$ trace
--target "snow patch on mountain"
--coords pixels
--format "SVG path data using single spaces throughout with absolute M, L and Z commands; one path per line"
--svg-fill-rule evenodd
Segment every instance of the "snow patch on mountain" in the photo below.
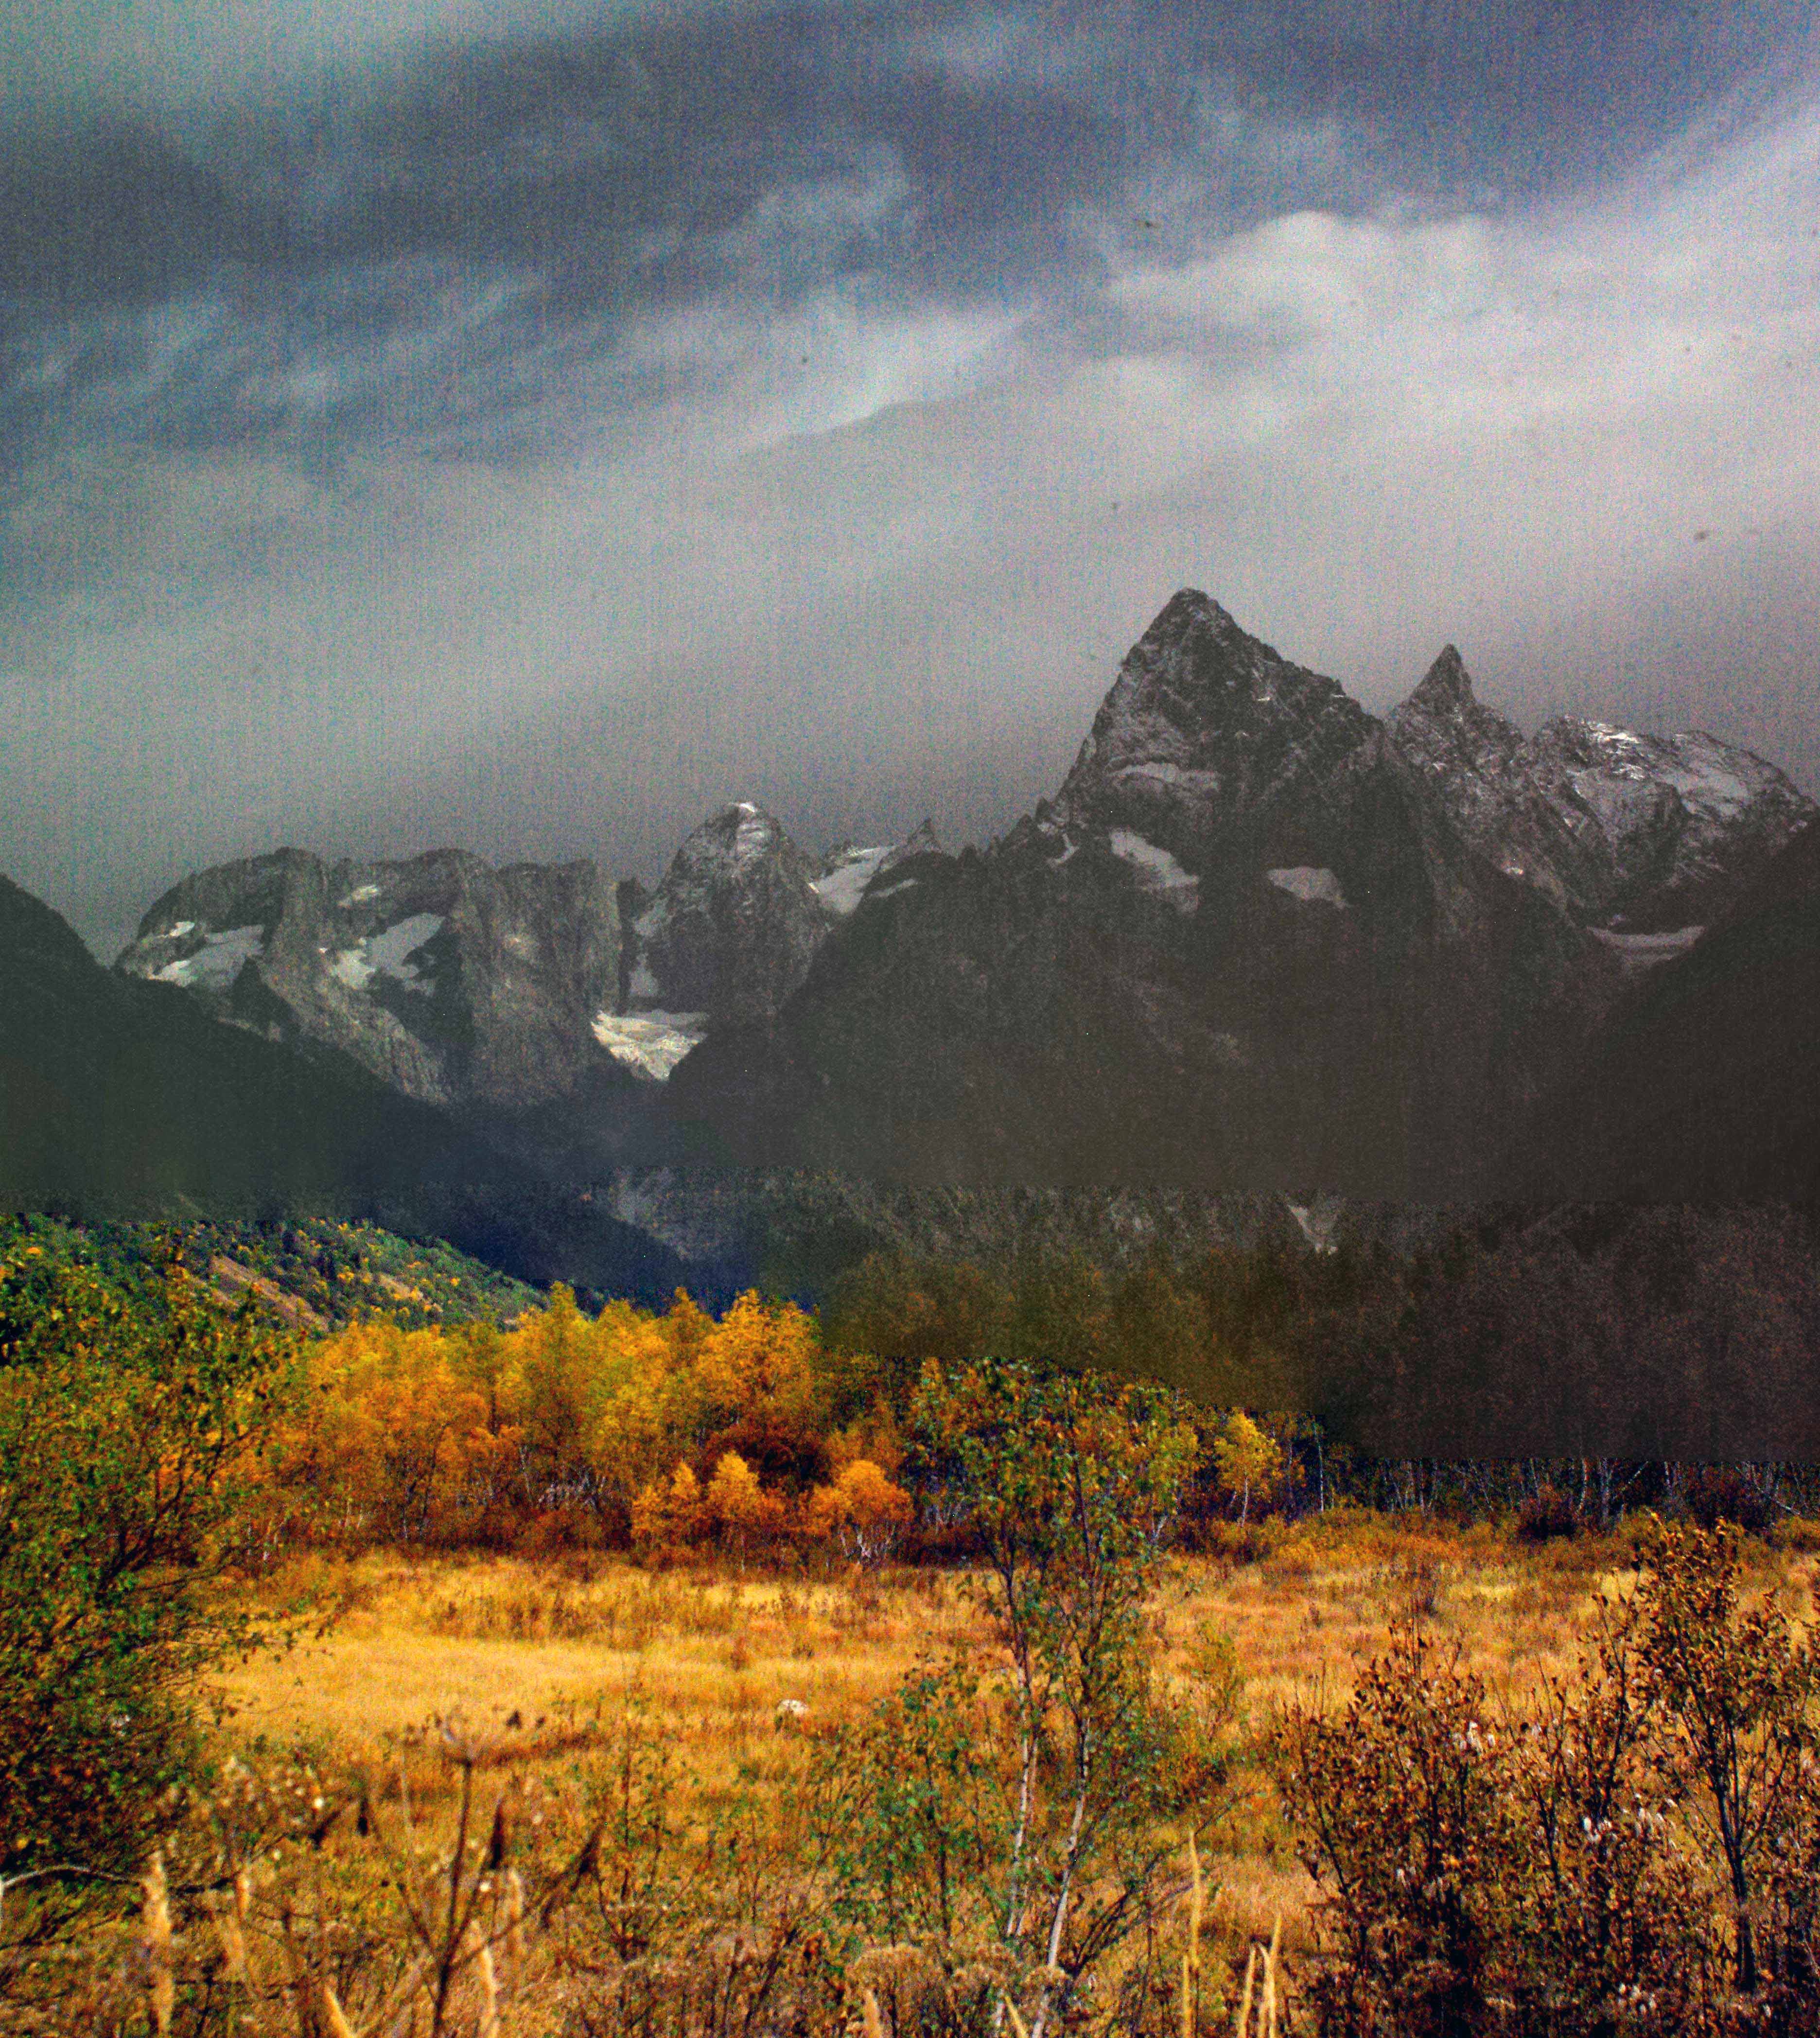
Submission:
M 1266 879 L 1272 885 L 1304 903 L 1321 903 L 1345 911 L 1347 903 L 1335 872 L 1325 867 L 1292 866 L 1269 869 L 1265 872 Z
M 1132 866 L 1140 887 L 1184 915 L 1194 913 L 1198 903 L 1199 879 L 1185 869 L 1173 854 L 1127 828 L 1114 828 L 1110 832 L 1107 843 L 1113 854 Z
M 411 958 L 442 929 L 444 915 L 421 914 L 407 917 L 335 953 L 328 964 L 330 974 L 352 991 L 365 991 L 376 976 L 384 975 L 423 995 L 433 989 L 421 966 Z M 376 896 L 377 887 L 369 888 Z
M 1689 950 L 1704 934 L 1706 928 L 1701 924 L 1657 933 L 1630 934 L 1604 928 L 1590 930 L 1595 938 L 1618 956 L 1627 975 L 1635 974 L 1672 960 Z
M 827 873 L 812 882 L 812 888 L 826 910 L 838 919 L 846 919 L 857 909 L 867 888 L 893 851 L 893 844 L 848 848 L 831 852 Z
M 265 930 L 257 924 L 202 933 L 201 946 L 191 954 L 170 961 L 149 972 L 152 980 L 168 982 L 190 988 L 223 992 L 231 987 L 244 964 L 263 953 Z M 195 930 L 195 922 L 183 920 L 169 929 L 169 938 L 185 937 Z
M 1218 771 L 1186 768 L 1167 758 L 1149 758 L 1120 767 L 1111 775 L 1118 780 L 1145 780 L 1198 795 L 1212 797 L 1220 790 L 1221 779 Z M 1167 741 L 1158 729 L 1156 741 Z
M 868 895 L 876 899 L 888 896 L 887 890 L 877 888 L 878 881 L 899 866 L 921 855 L 941 854 L 931 824 L 926 818 L 910 836 L 898 843 L 860 846 L 844 843 L 827 851 L 822 859 L 819 875 L 812 881 L 812 888 L 827 912 L 837 922 L 849 919 Z
M 1330 1254 L 1338 1249 L 1338 1231 L 1346 1208 L 1345 1199 L 1337 1195 L 1319 1195 L 1305 1204 L 1286 1200 L 1285 1207 L 1311 1248 L 1319 1255 Z
M 706 1015 L 698 1013 L 678 1013 L 653 1010 L 633 1017 L 603 1010 L 596 1014 L 590 1025 L 593 1036 L 617 1062 L 644 1079 L 657 1082 L 666 1081 L 677 1064 L 705 1037 Z

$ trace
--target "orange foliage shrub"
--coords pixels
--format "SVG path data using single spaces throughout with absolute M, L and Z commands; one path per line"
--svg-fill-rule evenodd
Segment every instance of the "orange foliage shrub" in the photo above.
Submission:
M 815 1538 L 838 1543 L 844 1552 L 865 1563 L 876 1563 L 889 1555 L 912 1521 L 914 1509 L 910 1495 L 872 1460 L 861 1457 L 847 1464 L 832 1485 L 819 1487 L 810 1497 L 804 1508 L 805 1526 Z

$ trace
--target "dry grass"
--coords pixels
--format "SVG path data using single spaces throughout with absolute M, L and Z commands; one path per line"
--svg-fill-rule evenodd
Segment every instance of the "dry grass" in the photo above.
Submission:
M 894 1685 L 914 1657 L 985 1638 L 954 1578 L 935 1571 L 833 1582 L 677 1570 L 649 1574 L 619 1559 L 542 1563 L 503 1559 L 411 1563 L 377 1554 L 339 1566 L 311 1565 L 275 1582 L 280 1597 L 305 1594 L 320 1624 L 285 1654 L 255 1660 L 221 1680 L 234 1739 L 278 1746 L 300 1741 L 359 1766 L 382 1768 L 399 1740 L 431 1720 L 458 1718 L 479 1731 L 506 1729 L 565 1754 L 588 1739 L 589 1723 L 635 1702 L 694 1771 L 709 1777 L 776 1737 L 779 1703 L 793 1699 L 816 1725 L 853 1719 Z
M 433 1720 L 457 1720 L 487 1737 L 519 1781 L 573 1779 L 631 1703 L 706 1790 L 754 1763 L 785 1781 L 795 1722 L 778 1718 L 781 1701 L 798 1702 L 812 1729 L 854 1722 L 919 1659 L 990 1644 L 957 1575 L 911 1570 L 813 1580 L 705 1567 L 648 1573 L 621 1558 L 405 1559 L 380 1553 L 345 1563 L 312 1561 L 276 1582 L 279 1597 L 307 1593 L 320 1624 L 286 1654 L 252 1661 L 224 1680 L 231 1740 L 271 1752 L 302 1744 L 324 1760 L 383 1774 L 411 1733 Z M 1278 1701 L 1319 1682 L 1338 1700 L 1394 1619 L 1415 1612 L 1519 1704 L 1540 1672 L 1567 1666 L 1597 1597 L 1622 1588 L 1631 1547 L 1619 1539 L 1525 1547 L 1489 1531 L 1405 1530 L 1375 1519 L 1340 1518 L 1234 1540 L 1240 1554 L 1184 1556 L 1175 1563 L 1153 1610 L 1158 1670 L 1182 1687 L 1235 1667 L 1243 1680 L 1243 1723 L 1255 1730 Z M 1302 1942 L 1309 1889 L 1260 1769 L 1241 1762 L 1235 1805 L 1209 1847 L 1210 1922 L 1238 1934 L 1265 1936 L 1281 1915 L 1289 1945 Z M 1753 1582 L 1808 1612 L 1820 1557 L 1758 1549 Z

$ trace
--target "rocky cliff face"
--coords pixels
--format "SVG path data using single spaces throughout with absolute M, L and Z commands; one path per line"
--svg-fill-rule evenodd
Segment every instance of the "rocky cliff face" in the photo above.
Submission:
M 740 802 L 711 816 L 683 843 L 656 892 L 629 924 L 622 1002 L 626 1011 L 690 1014 L 705 1025 L 770 1017 L 800 983 L 831 922 L 814 888 L 819 871 L 772 816 L 751 802 Z
M 586 1095 L 590 1139 L 626 1115 L 626 1079 L 658 1084 L 713 1028 L 770 1021 L 800 983 L 820 945 L 901 862 L 934 848 L 927 824 L 906 843 L 838 850 L 814 862 L 758 807 L 743 802 L 712 816 L 683 844 L 656 892 L 605 884 L 595 865 L 490 866 L 459 851 L 437 851 L 404 862 L 331 863 L 295 849 L 213 868 L 187 878 L 154 903 L 116 965 L 124 975 L 184 987 L 218 1017 L 278 1040 L 340 1050 L 402 1094 L 424 1101 L 520 1116 Z
M 776 818 L 751 802 L 738 802 L 712 816 L 683 843 L 654 894 L 634 885 L 621 888 L 625 937 L 617 1007 L 596 1019 L 595 1037 L 634 1074 L 660 1082 L 715 1028 L 770 1024 L 803 981 L 823 942 L 901 862 L 936 847 L 927 821 L 905 843 L 863 847 L 842 843 L 815 862 L 793 842 Z
M 490 866 L 459 851 L 441 851 L 403 862 L 327 864 L 306 852 L 287 850 L 207 870 L 186 880 L 154 903 L 116 966 L 127 975 L 185 987 L 222 1017 L 276 1040 L 312 1041 L 341 1050 L 401 1093 L 424 1101 L 522 1110 L 575 1089 L 606 1056 L 588 1028 L 591 1017 L 614 1004 L 621 946 L 614 899 L 593 865 Z

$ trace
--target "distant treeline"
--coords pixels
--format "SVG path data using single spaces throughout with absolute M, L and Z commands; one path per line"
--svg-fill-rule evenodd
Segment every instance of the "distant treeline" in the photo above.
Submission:
M 1327 1252 L 1280 1237 L 1248 1249 L 1216 1247 L 1194 1256 L 1158 1255 L 1111 1271 L 1083 1256 L 1035 1256 L 1006 1269 L 880 1255 L 837 1278 L 821 1313 L 824 1337 L 834 1348 L 915 1358 L 993 1353 L 1167 1381 L 1203 1404 L 1296 1410 L 1361 1457 L 1396 1460 L 1623 1460 L 1674 1463 L 1820 1460 L 1820 1282 L 1811 1222 L 1792 1210 L 1595 1207 L 1489 1214 L 1438 1245 L 1406 1252 L 1344 1236 Z
M 1522 1255 L 1492 1241 L 1461 1241 L 1447 1260 L 1259 1252 L 1217 1256 L 1196 1271 L 1144 1263 L 1114 1281 L 1084 1262 L 1031 1266 L 1007 1282 L 968 1267 L 875 1260 L 849 1275 L 819 1317 L 751 1293 L 716 1318 L 682 1294 L 662 1313 L 615 1303 L 591 1316 L 564 1290 L 503 1330 L 486 1321 L 414 1330 L 371 1319 L 310 1346 L 302 1412 L 273 1459 L 275 1535 L 543 1547 L 572 1540 L 655 1548 L 837 1542 L 850 1554 L 959 1554 L 943 1510 L 941 1470 L 920 1453 L 909 1411 L 931 1362 L 992 1354 L 1053 1369 L 1160 1379 L 1179 1390 L 1198 1441 L 1179 1523 L 1185 1540 L 1228 1539 L 1232 1525 L 1345 1505 L 1508 1522 L 1536 1539 L 1609 1526 L 1627 1512 L 1648 1507 L 1766 1530 L 1784 1517 L 1820 1514 L 1820 1466 L 1776 1449 L 1718 1464 L 1711 1454 L 1564 1449 L 1538 1418 L 1536 1447 L 1523 1452 L 1421 1449 L 1421 1430 L 1375 1449 L 1295 1399 L 1312 1381 L 1356 1379 L 1374 1359 L 1370 1339 L 1462 1313 L 1491 1339 L 1496 1316 L 1467 1314 L 1470 1297 L 1522 1295 L 1521 1278 L 1593 1288 L 1601 1263 L 1561 1238 L 1548 1250 L 1531 1234 Z M 1606 1286 L 1641 1304 L 1650 1262 L 1680 1237 L 1648 1225 L 1626 1231 L 1632 1252 L 1613 1256 L 1636 1286 Z M 1772 1230 L 1754 1242 L 1773 1267 L 1776 1239 L 1797 1264 L 1799 1236 Z M 1368 1419 L 1394 1419 L 1395 1402 L 1364 1400 Z M 1409 1392 L 1408 1366 L 1382 1376 L 1394 1392 Z

